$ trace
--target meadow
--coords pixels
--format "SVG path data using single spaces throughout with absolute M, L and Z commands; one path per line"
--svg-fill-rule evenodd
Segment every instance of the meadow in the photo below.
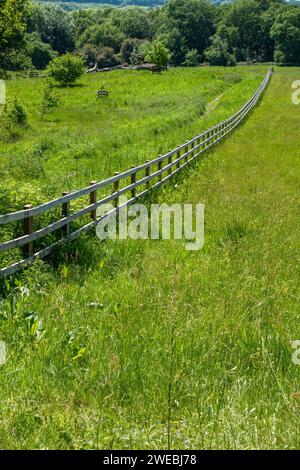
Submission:
M 187 69 L 173 68 L 165 74 L 153 74 L 141 71 L 118 71 L 105 74 L 87 75 L 74 87 L 57 89 L 61 104 L 45 116 L 41 123 L 41 93 L 46 79 L 20 79 L 7 81 L 7 96 L 16 97 L 24 103 L 28 113 L 29 127 L 25 129 L 19 128 L 8 134 L 2 131 L 0 143 L 0 213 L 6 213 L 22 209 L 25 203 L 36 205 L 61 195 L 63 191 L 68 191 L 85 187 L 93 180 L 99 180 L 113 175 L 115 171 L 126 170 L 134 164 L 143 163 L 175 147 L 239 108 L 257 87 L 267 68 L 263 66 L 257 66 L 248 73 L 247 67 L 236 68 L 233 72 L 216 68 Z M 0 229 L 1 242 L 19 235 L 23 229 L 19 223 Z M 0 254 L 0 267 L 21 259 L 19 249 L 9 253 Z M 103 85 L 108 91 L 110 96 L 97 99 L 96 92 Z M 220 106 L 213 112 L 215 99 Z M 222 106 L 222 100 L 226 97 L 226 102 Z
M 234 449 L 299 448 L 300 367 L 292 363 L 291 341 L 300 339 L 299 314 L 299 132 L 299 110 L 291 101 L 291 82 L 299 78 L 298 68 L 277 69 L 261 101 L 244 124 L 219 146 L 165 187 L 153 194 L 154 202 L 205 204 L 205 245 L 199 252 L 188 252 L 180 240 L 131 240 L 100 243 L 96 237 L 88 235 L 67 246 L 46 263 L 40 262 L 5 284 L 0 306 L 0 338 L 7 343 L 8 361 L 0 367 L 0 448 L 53 448 L 66 449 L 215 448 Z M 38 202 L 67 189 L 74 189 L 164 152 L 236 111 L 253 93 L 267 70 L 264 66 L 236 67 L 233 72 L 220 68 L 174 69 L 162 75 L 133 74 L 122 71 L 103 76 L 111 97 L 106 101 L 96 101 L 95 93 L 102 76 L 86 76 L 81 86 L 63 90 L 62 106 L 39 124 L 38 102 L 39 80 L 17 80 L 9 83 L 9 92 L 20 94 L 30 110 L 32 127 L 1 144 L 1 186 L 20 188 L 18 198 L 10 198 L 10 207 L 17 208 L 30 193 Z M 31 168 L 38 168 L 33 178 Z
M 85 75 L 78 84 L 72 87 L 58 89 L 61 105 L 45 116 L 44 122 L 40 122 L 41 108 L 41 92 L 45 79 L 20 79 L 7 81 L 7 93 L 9 97 L 18 97 L 25 105 L 29 115 L 29 130 L 16 129 L 12 136 L 2 135 L 0 143 L 1 161 L 0 168 L 1 182 L 9 185 L 17 180 L 20 193 L 24 193 L 28 182 L 40 196 L 40 200 L 59 195 L 63 191 L 79 188 L 88 184 L 92 180 L 99 180 L 118 171 L 127 169 L 133 164 L 143 162 L 148 158 L 153 158 L 193 136 L 219 118 L 217 114 L 208 113 L 204 116 L 206 106 L 218 96 L 225 93 L 229 98 L 226 113 L 230 113 L 241 105 L 246 97 L 257 87 L 267 68 L 262 65 L 250 70 L 244 67 L 235 68 L 234 72 L 216 68 L 172 68 L 165 74 L 153 74 L 143 71 L 116 71 L 108 73 Z M 102 86 L 109 91 L 109 97 L 97 99 L 96 91 Z

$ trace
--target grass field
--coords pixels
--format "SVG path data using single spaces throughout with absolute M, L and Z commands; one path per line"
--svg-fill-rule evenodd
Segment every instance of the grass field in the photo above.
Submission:
M 221 68 L 181 69 L 170 69 L 166 74 L 152 74 L 148 72 L 121 71 L 85 76 L 77 86 L 58 90 L 60 97 L 60 106 L 45 116 L 44 122 L 40 122 L 41 108 L 40 102 L 44 79 L 21 79 L 7 82 L 7 97 L 17 97 L 23 101 L 28 111 L 30 128 L 24 129 L 15 129 L 12 134 L 2 133 L 0 143 L 0 213 L 9 212 L 22 209 L 27 202 L 35 205 L 61 195 L 62 192 L 86 187 L 93 180 L 99 180 L 112 175 L 117 171 L 128 169 L 133 165 L 156 157 L 195 135 L 213 123 L 231 114 L 240 107 L 256 88 L 266 71 L 265 65 L 249 69 L 245 67 L 235 68 L 233 72 Z M 0 228 L 0 242 L 20 235 L 22 228 L 15 224 L 4 229 Z M 19 249 L 0 255 L 0 267 L 21 259 Z M 97 99 L 96 92 L 103 82 L 110 94 L 108 98 Z
M 45 117 L 45 122 L 40 122 L 40 93 L 45 79 L 20 79 L 7 82 L 7 96 L 16 96 L 21 99 L 27 108 L 29 115 L 30 128 L 25 130 L 18 129 L 13 136 L 2 135 L 0 172 L 1 178 L 10 184 L 16 179 L 21 186 L 20 192 L 26 192 L 25 186 L 29 183 L 40 194 L 40 198 L 46 199 L 63 191 L 86 186 L 92 178 L 99 180 L 118 171 L 129 168 L 134 163 L 143 162 L 148 158 L 152 158 L 192 137 L 220 117 L 215 113 L 209 113 L 203 116 L 204 106 L 221 94 L 227 97 L 225 109 L 218 109 L 218 113 L 229 113 L 238 108 L 258 85 L 266 70 L 265 65 L 253 68 L 239 67 L 232 72 L 225 69 L 212 68 L 190 69 L 174 68 L 165 74 L 153 74 L 141 71 L 118 71 L 105 74 L 86 75 L 77 86 L 59 90 L 60 98 L 60 106 Z M 96 92 L 103 84 L 110 94 L 108 98 L 97 99 Z M 236 77 L 243 79 L 236 84 Z
M 299 109 L 291 103 L 291 82 L 299 78 L 300 68 L 277 69 L 262 101 L 239 129 L 204 159 L 154 196 L 159 203 L 205 203 L 205 247 L 197 252 L 186 251 L 182 241 L 125 241 L 101 243 L 96 237 L 85 236 L 56 256 L 51 264 L 38 264 L 7 286 L 8 293 L 0 305 L 1 339 L 7 342 L 8 360 L 0 369 L 0 448 L 168 448 L 299 448 L 300 368 L 292 363 L 291 341 L 300 339 L 299 310 L 299 153 Z M 267 68 L 235 68 L 243 79 L 231 87 L 219 78 L 228 72 L 223 69 L 175 70 L 164 76 L 142 76 L 136 91 L 128 89 L 132 76 L 113 74 L 105 77 L 108 89 L 125 80 L 117 95 L 110 97 L 117 109 L 107 110 L 102 102 L 101 121 L 88 103 L 88 97 L 94 94 L 100 79 L 87 77 L 83 87 L 65 91 L 65 108 L 48 117 L 42 126 L 35 126 L 15 142 L 2 144 L 4 180 L 15 179 L 38 188 L 42 199 L 48 192 L 59 193 L 65 185 L 72 188 L 167 150 L 238 109 L 257 87 Z M 24 155 L 43 139 L 54 142 L 46 151 L 43 178 L 32 179 L 18 172 L 18 164 L 8 178 L 8 169 L 13 155 Z M 40 82 L 10 83 L 13 90 L 26 90 L 24 100 L 32 101 L 32 120 L 37 123 L 33 100 Z M 206 115 L 198 116 L 196 109 L 200 94 L 208 102 L 225 93 Z M 82 144 L 81 158 L 75 159 L 74 154 Z M 89 145 L 93 147 L 89 159 L 84 156 Z M 56 127 L 49 121 L 59 119 Z M 118 135 L 117 147 L 112 143 Z

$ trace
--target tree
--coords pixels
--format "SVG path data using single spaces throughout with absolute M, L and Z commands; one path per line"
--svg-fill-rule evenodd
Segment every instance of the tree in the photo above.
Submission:
M 57 53 L 53 50 L 49 44 L 43 42 L 40 37 L 39 34 L 35 32 L 36 33 L 27 34 L 25 37 L 26 51 L 31 60 L 34 67 L 38 69 L 45 69 L 50 61 L 56 57 Z
M 229 40 L 229 47 L 237 49 L 237 60 L 259 59 L 263 52 L 263 32 L 261 15 L 262 11 L 257 1 L 255 0 L 237 0 L 226 9 L 223 22 L 228 27 L 227 32 L 231 32 L 232 36 Z M 218 30 L 218 34 L 222 37 L 222 36 Z
M 269 5 L 268 9 L 263 9 L 261 16 L 262 40 L 262 50 L 261 59 L 264 61 L 273 61 L 274 57 L 275 43 L 274 39 L 271 34 L 272 27 L 275 22 L 276 18 L 281 11 L 283 7 L 281 0 L 276 1 L 274 0 Z
M 138 50 L 141 43 L 141 40 L 133 38 L 126 38 L 122 43 L 120 51 L 121 56 L 123 61 L 128 64 L 131 63 L 131 57 L 133 53 L 137 48 Z
M 72 19 L 74 23 L 75 31 L 75 39 L 78 40 L 78 39 L 84 32 L 89 26 L 91 26 L 96 23 L 96 20 L 94 16 L 93 11 L 92 9 L 79 9 L 72 12 Z
M 184 65 L 190 67 L 194 67 L 198 65 L 200 60 L 199 59 L 199 55 L 197 50 L 195 49 L 190 49 L 192 50 L 188 51 L 185 57 L 185 60 Z
M 72 84 L 81 77 L 85 69 L 83 61 L 80 57 L 68 53 L 58 57 L 51 61 L 48 66 L 47 71 L 49 76 L 54 79 L 54 81 L 58 83 L 62 86 L 67 86 Z
M 271 36 L 275 42 L 275 51 L 274 58 L 279 63 L 283 63 L 300 64 L 300 9 L 297 7 L 294 8 L 290 7 L 286 7 L 277 17 L 271 29 Z
M 149 39 L 152 37 L 153 33 L 151 25 L 147 11 L 143 10 L 139 8 L 129 9 L 114 9 L 111 16 L 111 20 L 113 23 L 126 37 L 142 39 Z
M 117 53 L 120 49 L 121 44 L 124 39 L 124 34 L 115 26 L 111 22 L 107 22 L 99 25 L 93 25 L 87 28 L 83 34 L 80 37 L 78 41 L 78 45 L 82 46 L 87 43 L 92 44 L 95 46 L 110 47 Z
M 55 4 L 48 4 L 34 3 L 32 6 L 31 14 L 28 20 L 28 24 L 27 28 L 29 33 L 36 32 L 39 34 L 43 42 L 50 44 L 52 48 L 60 54 L 74 50 L 74 40 L 75 30 L 73 18 L 70 13 L 67 12 Z
M 55 90 L 53 82 L 49 80 L 47 80 L 45 85 L 42 90 L 41 95 L 41 118 L 40 120 L 42 121 L 44 117 L 44 114 L 51 109 L 57 107 L 59 103 L 59 98 L 56 90 Z
M 166 15 L 167 21 L 165 27 L 165 33 L 167 33 L 173 29 L 179 31 L 182 41 L 188 49 L 197 49 L 198 53 L 201 55 L 204 49 L 208 47 L 209 43 L 209 38 L 215 31 L 214 23 L 213 19 L 214 15 L 214 6 L 206 0 L 169 0 L 166 9 L 167 14 Z
M 145 44 L 149 44 L 148 43 L 144 43 L 140 46 L 135 46 L 130 57 L 130 64 L 134 66 L 141 64 L 144 60 L 144 55 L 142 51 L 141 50 Z
M 28 56 L 25 49 L 23 48 L 21 49 L 14 49 L 8 50 L 4 57 L 2 58 L 0 67 L 5 70 L 8 71 L 15 71 L 31 69 L 33 65 L 31 60 Z
M 159 37 L 165 45 L 170 51 L 170 60 L 171 64 L 176 65 L 182 64 L 185 60 L 188 49 L 186 45 L 186 40 L 182 35 L 179 30 L 174 27 L 174 28 L 169 31 L 162 33 Z
M 170 58 L 170 51 L 158 38 L 151 43 L 149 43 L 145 45 L 143 50 L 145 61 L 152 63 L 158 66 L 158 67 L 162 67 L 167 66 Z
M 86 66 L 91 67 L 95 65 L 97 56 L 100 51 L 100 48 L 94 46 L 94 45 L 87 43 L 81 48 L 79 52 Z
M 118 58 L 115 54 L 113 49 L 108 47 L 105 47 L 101 49 L 97 55 L 96 60 L 98 69 L 99 68 L 112 67 L 116 66 L 121 63 L 120 62 Z
M 231 55 L 228 50 L 228 45 L 226 41 L 222 40 L 219 36 L 216 35 L 211 38 L 212 42 L 211 46 L 207 49 L 204 52 L 205 59 L 212 65 L 222 66 L 231 65 L 235 65 L 236 62 L 234 56 Z
M 23 37 L 26 27 L 26 19 L 29 7 L 28 0 L 1 0 L 0 7 L 0 67 L 3 60 L 11 50 L 18 50 L 22 47 L 23 41 Z

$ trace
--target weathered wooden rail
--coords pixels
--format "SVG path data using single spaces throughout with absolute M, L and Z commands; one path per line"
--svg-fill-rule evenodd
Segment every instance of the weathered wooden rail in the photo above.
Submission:
M 267 85 L 273 72 L 271 68 L 254 94 L 246 104 L 237 112 L 227 119 L 203 132 L 199 135 L 163 155 L 139 165 L 99 182 L 92 181 L 88 187 L 69 193 L 64 193 L 61 197 L 35 207 L 28 204 L 21 211 L 0 215 L 0 226 L 14 222 L 23 221 L 23 235 L 19 237 L 0 244 L 0 252 L 6 251 L 18 248 L 22 248 L 24 255 L 24 259 L 0 270 L 0 277 L 8 276 L 29 265 L 39 258 L 43 258 L 52 253 L 59 244 L 76 239 L 79 235 L 92 229 L 98 222 L 96 211 L 99 206 L 113 201 L 114 207 L 105 217 L 120 210 L 124 206 L 133 204 L 137 200 L 152 190 L 159 187 L 183 169 L 206 150 L 217 143 L 233 130 L 245 117 L 256 104 Z M 59 206 L 61 211 L 61 218 L 46 227 L 34 230 L 34 218 Z M 36 241 L 59 230 L 62 236 L 61 238 L 45 248 L 35 251 L 34 246 Z M 84 196 L 89 196 L 89 205 L 71 214 L 71 202 Z M 70 233 L 70 224 L 74 221 L 88 214 L 92 220 L 83 226 Z M 105 188 L 111 188 L 110 194 L 98 200 L 97 192 Z M 130 198 L 124 204 L 119 205 L 119 197 L 126 193 L 130 193 Z M 130 178 L 130 183 L 122 188 L 120 183 Z M 138 177 L 143 172 L 142 177 Z

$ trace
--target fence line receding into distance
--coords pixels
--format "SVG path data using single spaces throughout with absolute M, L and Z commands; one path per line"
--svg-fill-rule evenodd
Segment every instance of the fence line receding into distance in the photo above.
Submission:
M 267 85 L 273 72 L 271 67 L 257 90 L 247 103 L 237 112 L 227 119 L 203 132 L 197 136 L 165 154 L 147 162 L 115 175 L 100 182 L 92 181 L 88 187 L 69 193 L 64 193 L 61 197 L 35 207 L 28 204 L 21 211 L 0 215 L 0 225 L 21 221 L 23 228 L 23 235 L 19 237 L 0 244 L 0 252 L 21 248 L 23 249 L 24 259 L 4 268 L 0 269 L 0 278 L 10 275 L 34 262 L 37 258 L 43 258 L 53 252 L 56 247 L 62 243 L 76 239 L 79 235 L 92 229 L 99 221 L 96 216 L 96 210 L 101 205 L 113 201 L 114 209 L 109 213 L 116 212 L 124 205 L 130 205 L 150 191 L 159 187 L 179 172 L 200 155 L 222 139 L 236 127 L 256 104 Z M 34 231 L 34 218 L 58 207 L 61 214 L 58 220 L 45 227 Z M 35 251 L 34 243 L 44 237 L 59 230 L 61 238 L 50 245 Z M 89 196 L 89 205 L 71 213 L 70 206 L 71 201 L 77 200 L 84 196 Z M 70 233 L 70 223 L 89 214 L 92 220 L 83 226 Z M 97 191 L 111 186 L 110 194 L 102 198 L 97 199 Z M 119 205 L 119 197 L 128 192 L 131 194 L 126 203 Z M 130 183 L 122 188 L 119 182 L 130 179 Z M 142 177 L 136 177 L 142 173 Z M 141 188 L 140 192 L 136 191 Z

